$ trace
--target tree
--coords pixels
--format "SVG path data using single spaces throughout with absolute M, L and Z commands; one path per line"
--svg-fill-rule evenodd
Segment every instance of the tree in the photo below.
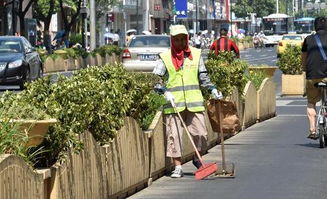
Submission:
M 276 11 L 275 4 L 275 0 L 239 0 L 235 5 L 233 8 L 233 10 L 238 17 L 244 17 L 248 16 L 248 13 L 256 13 L 257 15 L 257 17 L 261 17 L 266 16 L 275 12 Z
M 275 0 L 253 0 L 252 3 L 254 13 L 258 14 L 257 15 L 257 17 L 261 17 L 266 16 L 272 14 L 276 12 Z
M 239 0 L 232 9 L 233 9 L 233 11 L 237 17 L 244 18 L 248 16 L 248 13 L 252 13 L 253 11 L 252 7 L 249 3 L 249 0 Z
M 50 23 L 51 21 L 52 15 L 56 13 L 59 8 L 59 2 L 56 0 L 38 0 L 34 7 L 33 12 L 33 16 L 37 19 L 44 22 L 44 30 L 43 34 L 44 38 L 44 43 L 46 47 L 46 48 L 51 54 L 51 38 L 49 32 Z
M 26 4 L 23 4 L 24 0 L 13 0 L 6 5 L 14 3 L 15 1 L 18 2 L 18 8 L 14 11 L 17 16 L 19 17 L 20 27 L 20 32 L 23 36 L 25 33 L 25 16 L 28 11 L 36 0 L 28 0 L 28 1 L 25 7 L 23 6 Z M 14 27 L 14 31 L 15 29 L 17 27 Z M 26 0 L 25 1 L 26 3 Z
M 65 34 L 68 36 L 70 32 L 73 25 L 78 21 L 80 14 L 81 4 L 83 0 L 59 0 L 59 4 L 61 12 L 62 19 L 64 23 L 64 26 Z M 68 14 L 66 9 L 64 8 L 68 8 L 70 11 L 70 13 Z

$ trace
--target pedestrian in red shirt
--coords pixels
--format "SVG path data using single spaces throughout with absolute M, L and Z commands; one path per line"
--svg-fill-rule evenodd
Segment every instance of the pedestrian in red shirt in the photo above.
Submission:
M 240 57 L 239 50 L 236 44 L 232 40 L 228 39 L 227 34 L 227 29 L 223 28 L 221 29 L 220 30 L 220 37 L 219 39 L 214 41 L 211 46 L 210 48 L 210 52 L 214 51 L 216 56 L 217 55 L 219 54 L 219 51 L 234 51 L 238 58 Z

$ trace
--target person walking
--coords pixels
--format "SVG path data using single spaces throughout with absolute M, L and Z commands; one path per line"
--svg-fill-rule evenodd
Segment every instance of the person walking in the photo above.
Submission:
M 190 47 L 188 42 L 189 38 L 188 32 L 184 25 L 172 25 L 170 28 L 171 49 L 160 54 L 160 58 L 156 67 L 154 68 L 153 73 L 163 78 L 168 74 L 168 80 L 164 83 L 162 79 L 155 87 L 156 92 L 164 95 L 167 102 L 164 106 L 164 119 L 166 127 L 166 135 L 167 143 L 166 156 L 172 158 L 175 168 L 171 175 L 172 178 L 178 178 L 183 177 L 183 172 L 181 164 L 183 126 L 171 103 L 172 102 L 176 105 L 176 109 L 181 115 L 192 136 L 197 148 L 200 152 L 206 150 L 207 130 L 205 124 L 204 109 L 204 100 L 200 88 L 202 86 L 208 89 L 212 94 L 215 99 L 221 99 L 222 95 L 211 82 L 204 64 L 203 58 L 201 56 L 201 50 L 196 48 Z M 196 168 L 201 168 L 201 163 L 195 156 L 192 162 Z
M 210 48 L 210 53 L 214 52 L 216 56 L 217 55 L 222 51 L 232 51 L 236 54 L 237 58 L 240 58 L 240 53 L 238 48 L 236 44 L 231 40 L 227 37 L 227 33 L 228 33 L 227 29 L 223 28 L 221 29 L 220 30 L 220 38 L 218 39 L 213 42 Z
M 327 18 L 323 17 L 317 17 L 314 22 L 316 34 L 309 35 L 305 39 L 302 48 L 302 64 L 303 68 L 306 73 L 306 84 L 307 106 L 307 114 L 309 125 L 309 131 L 308 138 L 315 139 L 319 137 L 316 127 L 316 104 L 321 98 L 321 94 L 319 88 L 315 87 L 314 85 L 319 82 L 327 82 L 327 64 L 322 55 L 320 51 L 315 37 L 318 36 L 322 44 L 323 49 L 326 53 L 327 47 Z

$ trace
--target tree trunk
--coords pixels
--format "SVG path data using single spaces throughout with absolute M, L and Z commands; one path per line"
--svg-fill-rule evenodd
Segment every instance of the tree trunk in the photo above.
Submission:
M 51 17 L 50 20 L 45 20 L 44 23 L 44 44 L 46 48 L 46 49 L 50 55 L 52 53 L 51 42 L 51 38 L 49 33 L 49 29 L 50 25 Z
M 24 16 L 26 15 L 21 14 L 19 15 L 20 27 L 20 35 L 22 36 L 26 36 L 24 37 L 28 38 L 28 33 L 25 32 L 25 21 L 23 20 L 25 20 Z

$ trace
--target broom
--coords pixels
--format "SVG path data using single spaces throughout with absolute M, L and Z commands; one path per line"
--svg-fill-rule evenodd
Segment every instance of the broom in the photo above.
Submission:
M 194 173 L 195 175 L 195 179 L 197 180 L 201 180 L 209 176 L 214 173 L 218 170 L 218 167 L 216 163 L 211 163 L 205 164 L 199 152 L 196 147 L 192 137 L 187 128 L 180 114 L 177 110 L 176 106 L 173 100 L 169 101 L 171 102 L 172 106 L 177 114 L 182 123 L 183 126 L 189 138 L 192 145 L 199 160 L 202 166 Z

